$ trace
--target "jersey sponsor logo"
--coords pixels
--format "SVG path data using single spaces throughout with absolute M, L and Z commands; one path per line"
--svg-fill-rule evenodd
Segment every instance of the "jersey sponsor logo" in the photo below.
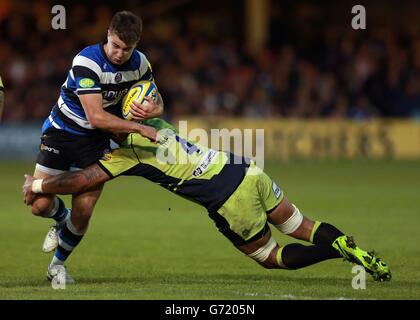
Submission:
M 279 199 L 281 195 L 282 191 L 281 193 L 281 190 L 273 180 L 272 185 L 272 189 L 277 199 Z
M 95 84 L 94 80 L 93 80 L 89 78 L 83 78 L 79 80 L 79 86 L 83 88 L 90 88 L 94 87 Z
M 60 154 L 60 151 L 59 150 L 52 147 L 47 146 L 43 144 L 40 145 L 40 150 L 43 151 L 50 152 L 56 154 Z
M 122 78 L 122 74 L 119 72 L 117 72 L 115 76 L 115 82 L 117 83 L 121 82 Z
M 108 91 L 103 91 L 102 94 L 104 100 L 110 101 L 114 100 L 118 100 L 122 97 L 127 93 L 129 89 L 126 88 L 126 89 L 119 91 L 112 91 L 114 90 Z
M 203 159 L 204 158 L 202 162 L 199 165 L 193 172 L 193 176 L 196 177 L 198 177 L 204 174 L 205 173 L 212 162 L 214 158 L 217 154 L 218 152 L 214 150 L 210 150 L 204 155 Z

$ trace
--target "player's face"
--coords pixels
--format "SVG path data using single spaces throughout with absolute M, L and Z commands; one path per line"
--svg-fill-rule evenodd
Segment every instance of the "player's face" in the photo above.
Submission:
M 124 63 L 129 60 L 135 48 L 135 45 L 128 45 L 123 42 L 117 35 L 112 33 L 108 33 L 108 41 L 106 45 L 105 44 L 106 49 L 105 51 L 109 60 L 115 64 L 120 65 Z

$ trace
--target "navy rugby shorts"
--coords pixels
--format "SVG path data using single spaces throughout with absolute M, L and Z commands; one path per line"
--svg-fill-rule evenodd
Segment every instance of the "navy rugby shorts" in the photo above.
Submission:
M 85 168 L 93 164 L 110 152 L 110 139 L 108 134 L 102 133 L 89 136 L 83 136 L 70 133 L 66 131 L 53 128 L 48 128 L 41 137 L 40 148 L 37 158 L 37 169 L 46 173 L 53 175 L 66 171 Z

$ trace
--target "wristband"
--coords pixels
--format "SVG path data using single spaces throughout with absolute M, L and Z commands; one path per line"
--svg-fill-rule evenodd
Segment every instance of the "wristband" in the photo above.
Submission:
M 37 179 L 33 181 L 32 186 L 32 192 L 35 193 L 43 193 L 42 187 L 43 179 Z

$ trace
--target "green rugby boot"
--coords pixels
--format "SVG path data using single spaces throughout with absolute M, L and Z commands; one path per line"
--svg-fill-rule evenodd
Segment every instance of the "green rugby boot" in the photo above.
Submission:
M 380 258 L 376 256 L 374 252 L 367 252 L 363 250 L 356 245 L 352 236 L 346 236 L 344 235 L 339 237 L 334 241 L 332 245 L 341 255 L 344 259 L 350 262 L 363 266 L 368 273 L 372 275 L 373 279 L 376 281 L 387 281 L 391 280 L 391 273 L 389 267 Z

